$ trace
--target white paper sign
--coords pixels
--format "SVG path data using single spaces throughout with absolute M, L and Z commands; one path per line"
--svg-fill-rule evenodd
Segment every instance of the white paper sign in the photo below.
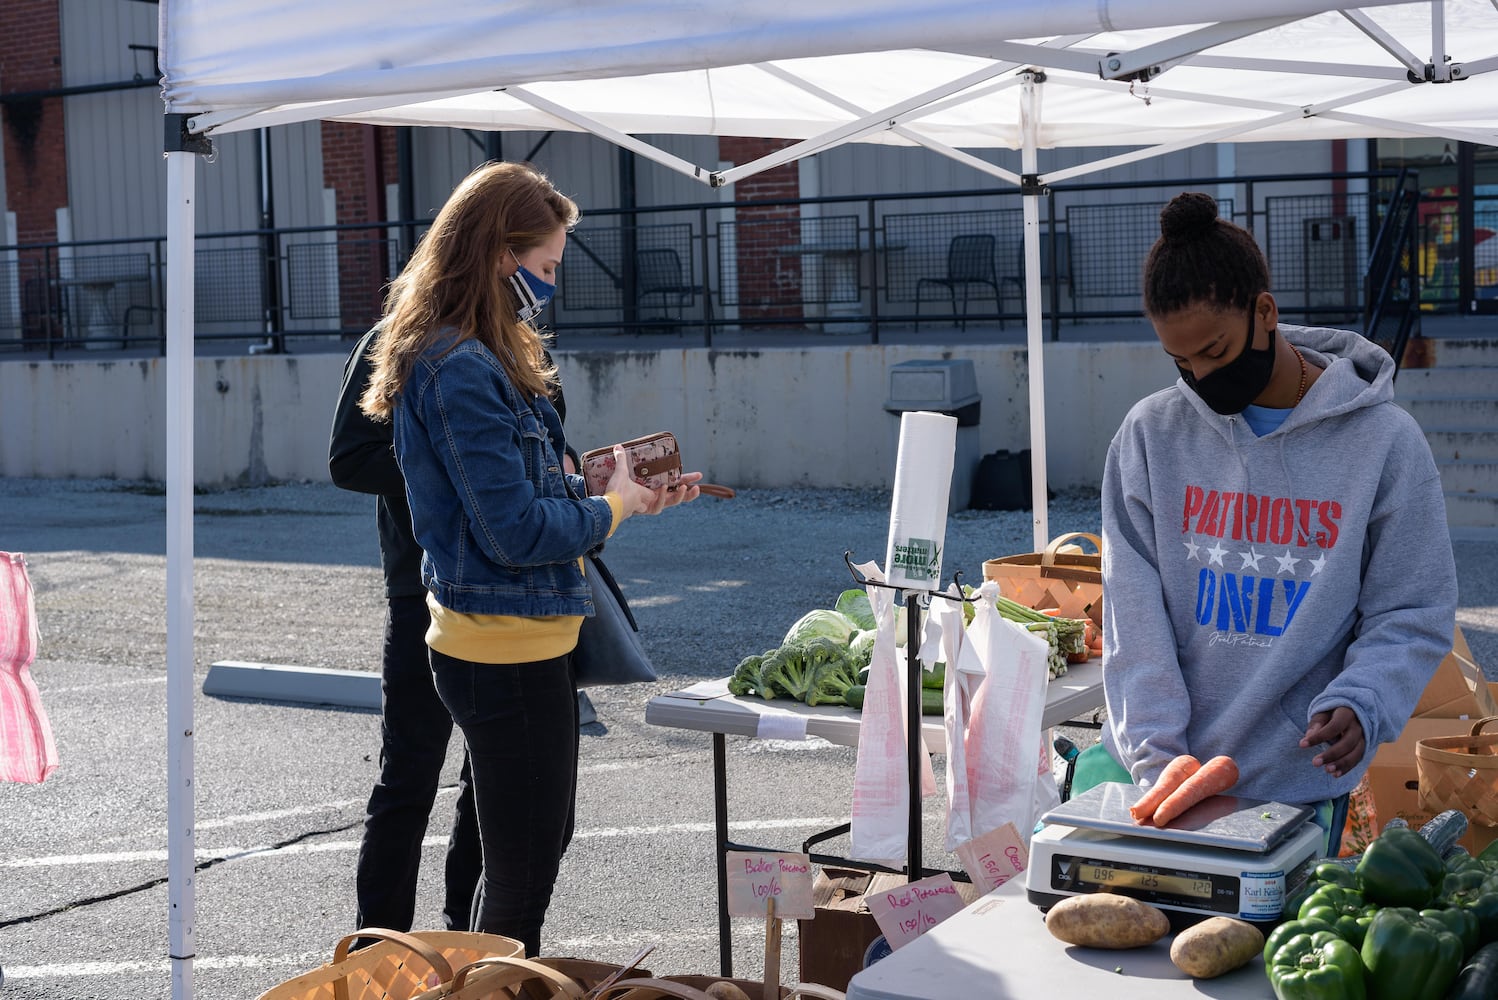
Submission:
M 866 905 L 892 949 L 898 949 L 949 917 L 961 911 L 965 904 L 948 874 L 943 873 L 866 897 Z
M 814 917 L 811 864 L 808 854 L 781 852 L 728 852 L 725 861 L 728 879 L 728 911 L 731 916 L 765 917 L 769 900 L 775 900 L 775 917 L 782 919 L 809 919 Z
M 955 852 L 973 883 L 987 893 L 1025 871 L 1028 863 L 1028 854 L 1023 840 L 1013 822 L 1000 827 L 959 845 Z

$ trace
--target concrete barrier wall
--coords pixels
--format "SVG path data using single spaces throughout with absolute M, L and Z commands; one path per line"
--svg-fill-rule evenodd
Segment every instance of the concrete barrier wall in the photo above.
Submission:
M 1027 351 L 1014 346 L 964 346 L 946 350 L 901 344 L 721 351 L 696 348 L 658 351 L 555 352 L 567 393 L 569 438 L 580 450 L 665 428 L 677 432 L 689 467 L 703 469 L 713 480 L 743 487 L 889 487 L 894 470 L 898 417 L 885 411 L 889 367 L 905 360 L 959 358 L 973 361 L 982 400 L 976 454 L 1029 447 Z M 100 477 L 158 481 L 165 478 L 165 362 L 161 359 L 0 363 L 0 475 L 24 477 Z M 199 359 L 195 371 L 195 479 L 209 489 L 283 481 L 325 481 L 329 422 L 344 359 L 338 353 Z M 1168 361 L 1152 342 L 1046 344 L 1048 476 L 1052 486 L 1098 485 L 1109 439 L 1134 400 L 1172 381 Z

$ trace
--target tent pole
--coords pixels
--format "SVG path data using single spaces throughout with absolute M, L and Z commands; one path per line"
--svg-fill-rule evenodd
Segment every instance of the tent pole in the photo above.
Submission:
M 1044 79 L 1044 73 L 1032 70 L 1023 74 L 1022 97 L 1020 110 L 1022 139 L 1021 160 L 1025 264 L 1026 309 L 1032 482 L 1032 507 L 1035 551 L 1043 551 L 1049 540 L 1047 504 L 1044 359 L 1042 326 L 1039 199 L 1046 191 L 1039 181 L 1037 144 L 1040 101 L 1039 88 Z
M 193 496 L 193 453 L 195 153 L 184 150 L 167 151 L 166 399 L 167 617 L 167 694 L 169 947 L 173 1000 L 190 1000 L 193 994 L 195 915 L 194 889 L 195 859 L 194 801 Z

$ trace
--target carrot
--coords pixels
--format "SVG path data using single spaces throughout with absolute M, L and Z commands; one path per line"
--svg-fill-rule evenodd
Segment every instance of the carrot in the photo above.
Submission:
M 1227 791 L 1238 781 L 1239 771 L 1235 761 L 1229 756 L 1221 755 L 1211 759 L 1189 778 L 1156 809 L 1153 818 L 1154 826 L 1163 827 L 1193 806 L 1214 795 Z
M 1136 823 L 1143 824 L 1151 817 L 1162 802 L 1202 767 L 1200 760 L 1189 754 L 1184 754 L 1174 758 L 1161 772 L 1154 785 L 1149 788 L 1136 804 L 1130 807 L 1130 812 Z

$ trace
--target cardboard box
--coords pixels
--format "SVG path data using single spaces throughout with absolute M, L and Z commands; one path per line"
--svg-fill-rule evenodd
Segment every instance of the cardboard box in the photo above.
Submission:
M 1452 652 L 1445 657 L 1397 741 L 1380 745 L 1366 774 L 1375 804 L 1377 829 L 1399 816 L 1417 829 L 1435 815 L 1420 805 L 1415 750 L 1419 739 L 1469 734 L 1475 720 L 1498 715 L 1498 683 L 1487 683 L 1482 668 L 1476 664 L 1459 627 L 1454 635 Z M 1475 855 L 1498 837 L 1498 829 L 1473 825 L 1459 842 Z
M 824 985 L 845 992 L 852 977 L 864 967 L 865 951 L 881 933 L 865 902 L 865 897 L 906 883 L 904 874 L 877 873 L 829 867 L 817 871 L 813 885 L 814 919 L 798 921 L 799 953 L 799 982 Z M 968 882 L 955 882 L 964 904 L 971 904 L 980 894 L 977 887 Z
M 1498 701 L 1486 681 L 1482 668 L 1476 664 L 1459 626 L 1454 633 L 1452 650 L 1442 661 L 1412 713 L 1412 718 L 1479 718 L 1498 715 Z

